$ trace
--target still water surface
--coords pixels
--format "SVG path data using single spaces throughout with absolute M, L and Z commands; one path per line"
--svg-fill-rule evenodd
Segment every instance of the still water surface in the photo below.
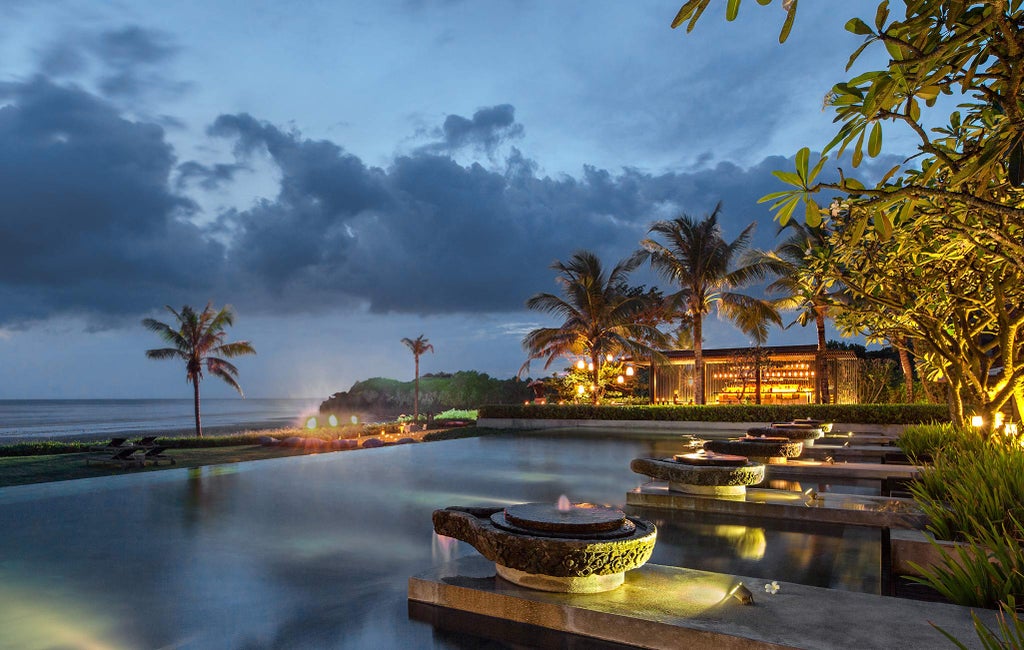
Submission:
M 634 456 L 665 453 L 665 441 L 498 436 L 270 460 L 193 470 L 181 470 L 0 489 L 0 648 L 90 647 L 107 648 L 446 648 L 479 647 L 480 638 L 443 632 L 407 617 L 407 578 L 443 561 L 446 549 L 433 542 L 431 511 L 450 505 L 480 505 L 555 500 L 564 493 L 574 500 L 623 505 L 626 492 L 644 481 L 627 467 Z M 651 562 L 845 589 L 878 593 L 879 539 L 877 531 L 849 526 L 826 526 L 811 536 L 805 527 L 630 508 L 628 512 L 656 521 L 660 536 Z M 454 554 L 476 553 L 461 542 Z

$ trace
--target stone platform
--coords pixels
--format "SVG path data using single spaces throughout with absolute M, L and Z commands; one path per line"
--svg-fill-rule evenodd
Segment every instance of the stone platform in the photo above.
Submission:
M 800 480 L 821 479 L 839 483 L 844 479 L 875 480 L 881 481 L 897 479 L 909 480 L 915 478 L 920 471 L 919 467 L 908 465 L 869 463 L 841 462 L 831 463 L 802 459 L 790 461 L 783 465 L 766 466 L 766 479 Z
M 655 482 L 644 485 L 627 493 L 626 503 L 631 506 L 790 520 L 845 524 L 873 527 L 922 529 L 928 521 L 910 499 L 827 493 L 822 493 L 813 498 L 799 492 L 758 488 L 748 488 L 745 496 L 720 498 L 684 494 L 668 490 L 667 484 Z
M 525 624 L 603 641 L 649 648 L 721 648 L 743 650 L 882 648 L 912 650 L 950 647 L 949 641 L 928 622 L 935 622 L 970 647 L 978 646 L 968 608 L 814 587 L 778 581 L 779 589 L 773 596 L 764 590 L 765 580 L 648 564 L 627 574 L 625 583 L 613 592 L 589 595 L 556 594 L 525 589 L 495 577 L 494 564 L 475 554 L 443 565 L 409 579 L 408 600 L 497 620 Z M 753 594 L 754 606 L 743 606 L 728 593 L 740 580 Z M 994 626 L 994 611 L 980 609 L 979 614 L 988 626 Z M 482 624 L 476 633 L 487 635 L 487 627 Z

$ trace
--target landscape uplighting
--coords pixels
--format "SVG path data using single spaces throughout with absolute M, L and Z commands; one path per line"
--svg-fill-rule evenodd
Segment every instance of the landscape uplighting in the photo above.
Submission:
M 979 415 L 974 415 L 971 419 L 971 425 L 976 428 L 981 428 L 984 424 L 984 420 L 983 416 Z
M 744 605 L 754 605 L 754 600 L 752 592 L 744 586 L 743 582 L 739 582 L 729 591 L 728 595 L 733 597 Z

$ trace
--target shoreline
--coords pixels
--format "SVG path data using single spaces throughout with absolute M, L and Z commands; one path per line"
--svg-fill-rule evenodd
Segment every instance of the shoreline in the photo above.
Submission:
M 98 433 L 75 433 L 59 435 L 45 434 L 0 435 L 0 446 L 22 443 L 49 442 L 94 442 L 109 439 L 113 437 L 126 437 L 130 438 L 154 435 L 167 438 L 180 438 L 193 436 L 195 431 L 194 427 L 164 429 L 142 428 L 128 428 L 121 430 Z M 287 425 L 279 421 L 263 421 L 251 423 L 232 425 L 215 425 L 203 428 L 204 436 L 220 436 L 288 429 L 293 430 L 301 427 Z

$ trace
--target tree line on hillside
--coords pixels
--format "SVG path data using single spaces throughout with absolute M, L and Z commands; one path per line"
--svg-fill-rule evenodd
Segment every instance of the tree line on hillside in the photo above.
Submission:
M 484 404 L 498 404 L 521 403 L 533 398 L 533 392 L 526 381 L 517 378 L 497 379 L 476 371 L 459 371 L 454 373 L 428 373 L 419 377 L 419 409 L 425 413 L 434 413 L 453 408 L 475 408 Z M 347 391 L 335 393 L 320 405 L 321 413 L 343 413 L 349 411 L 366 411 L 379 414 L 395 414 L 412 411 L 416 401 L 415 381 L 407 382 L 384 378 L 373 378 L 357 382 Z

